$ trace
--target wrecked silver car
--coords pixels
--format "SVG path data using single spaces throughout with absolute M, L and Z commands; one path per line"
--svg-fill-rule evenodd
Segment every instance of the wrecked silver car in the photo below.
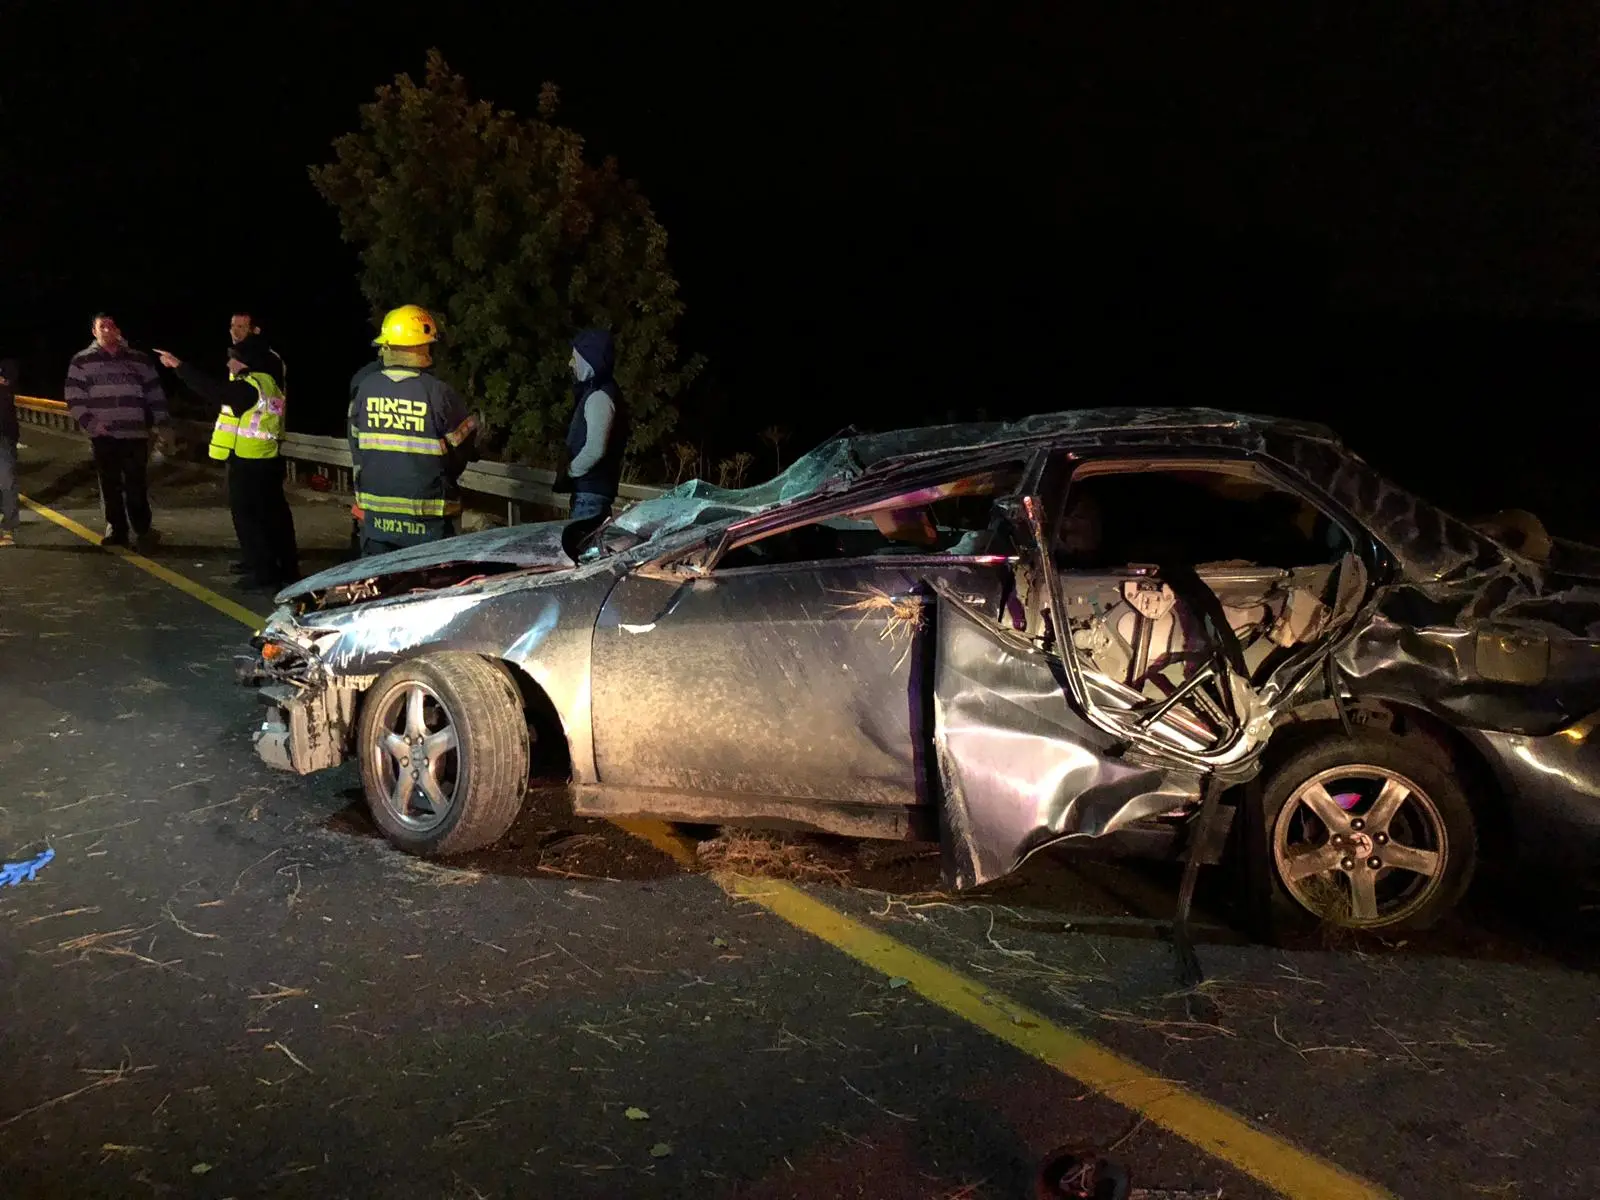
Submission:
M 567 779 L 579 814 L 702 823 L 773 823 L 872 838 L 938 839 L 949 885 L 969 888 L 1012 872 L 1039 848 L 1066 841 L 1206 863 L 1236 855 L 1281 912 L 1353 927 L 1425 926 L 1459 900 L 1481 858 L 1516 851 L 1588 865 L 1600 828 L 1600 555 L 1544 536 L 1519 551 L 1391 486 L 1322 427 L 1208 410 L 1093 410 L 831 440 L 764 485 L 733 491 L 692 481 L 593 530 L 557 523 L 498 529 L 345 564 L 289 587 L 239 674 L 268 705 L 254 745 L 268 765 L 305 774 L 356 758 L 373 817 L 393 844 L 414 854 L 449 855 L 492 844 L 514 821 L 531 777 Z

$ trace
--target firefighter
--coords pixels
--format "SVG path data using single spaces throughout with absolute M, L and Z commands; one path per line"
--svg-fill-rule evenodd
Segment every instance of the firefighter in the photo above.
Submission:
M 349 437 L 355 476 L 356 502 L 361 512 L 361 554 L 365 556 L 454 536 L 462 506 L 456 481 L 474 455 L 478 423 L 454 390 L 432 373 L 432 346 L 438 339 L 436 322 L 426 309 L 407 304 L 388 313 L 375 340 L 384 367 L 362 379 L 351 404 Z
M 229 382 L 223 383 L 163 350 L 156 351 L 162 364 L 175 371 L 185 385 L 219 407 L 209 449 L 211 459 L 226 463 L 230 507 L 242 554 L 246 589 L 274 591 L 300 578 L 294 523 L 284 491 L 284 464 L 279 452 L 284 431 L 285 397 L 276 375 L 276 358 L 261 338 L 251 337 L 230 346 L 228 358 Z

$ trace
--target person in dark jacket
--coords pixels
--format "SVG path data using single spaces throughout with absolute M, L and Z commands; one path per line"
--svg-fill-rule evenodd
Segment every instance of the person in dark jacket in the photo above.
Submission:
M 429 311 L 407 304 L 386 314 L 377 340 L 384 367 L 362 379 L 350 408 L 349 437 L 355 476 L 356 502 L 362 513 L 361 553 L 365 556 L 454 536 L 462 505 L 457 481 L 476 450 L 477 421 L 453 388 L 432 373 L 432 344 L 438 340 L 437 327 Z
M 357 394 L 368 377 L 384 368 L 381 358 L 375 358 L 362 366 L 352 376 L 349 382 L 349 405 L 347 409 L 347 429 L 351 427 L 354 420 L 354 407 Z M 359 505 L 352 505 L 351 510 L 352 525 L 349 544 L 349 553 L 351 558 L 361 557 L 361 541 L 362 513 Z
M 92 321 L 93 343 L 72 357 L 65 385 L 65 399 L 74 422 L 90 437 L 108 528 L 101 545 L 129 546 L 130 530 L 140 550 L 148 550 L 157 541 L 148 495 L 147 470 L 151 429 L 168 425 L 167 403 L 155 368 L 146 355 L 130 348 L 114 318 L 102 312 Z
M 265 340 L 261 328 L 248 310 L 238 310 L 232 314 L 230 322 L 230 344 L 237 345 L 249 339 Z M 277 350 L 267 341 L 267 352 L 272 358 L 272 373 L 281 390 L 287 391 L 286 365 Z
M 384 364 L 381 358 L 375 358 L 362 366 L 353 375 L 349 383 L 349 396 L 352 407 L 361 387 L 368 377 L 384 368 Z M 350 415 L 353 417 L 353 408 Z
M 241 573 L 248 576 L 242 586 L 249 590 L 275 591 L 301 577 L 292 513 L 284 492 L 284 463 L 279 451 L 285 407 L 276 357 L 260 336 L 249 336 L 229 348 L 228 356 L 229 381 L 221 381 L 164 351 L 156 351 L 163 365 L 175 371 L 181 383 L 221 410 L 212 440 L 211 458 L 226 462 L 230 509 L 243 558 Z
M 20 438 L 20 427 L 15 408 L 15 384 L 18 372 L 16 360 L 0 358 L 0 548 L 13 547 L 19 520 L 19 506 L 17 476 L 17 451 Z
M 615 349 L 611 332 L 600 329 L 585 329 L 574 337 L 569 365 L 574 377 L 574 409 L 566 439 L 569 463 L 553 490 L 572 492 L 570 518 L 600 524 L 611 516 L 620 485 L 622 463 L 628 435 L 628 421 L 621 393 L 614 379 Z

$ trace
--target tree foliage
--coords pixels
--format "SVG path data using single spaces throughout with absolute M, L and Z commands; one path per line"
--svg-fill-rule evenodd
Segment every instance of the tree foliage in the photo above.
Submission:
M 558 90 L 546 82 L 533 119 L 471 99 L 465 80 L 431 49 L 422 86 L 403 73 L 360 110 L 360 129 L 335 139 L 333 162 L 310 168 L 313 186 L 337 210 L 343 239 L 359 248 L 361 289 L 376 315 L 402 303 L 421 303 L 439 317 L 443 345 L 437 369 L 482 410 L 492 444 L 513 458 L 544 459 L 560 444 L 570 415 L 570 336 L 581 327 L 611 328 L 617 341 L 617 375 L 634 423 L 629 456 L 656 446 L 676 422 L 673 400 L 701 366 L 698 358 L 681 364 L 673 332 L 684 307 L 666 257 L 667 235 L 635 183 L 622 177 L 613 158 L 594 166 L 585 161 L 583 138 L 554 122 Z

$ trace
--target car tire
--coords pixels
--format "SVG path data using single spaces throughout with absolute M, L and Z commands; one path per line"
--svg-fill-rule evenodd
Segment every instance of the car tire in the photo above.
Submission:
M 1244 792 L 1244 838 L 1251 907 L 1260 932 L 1272 939 L 1316 928 L 1390 933 L 1426 929 L 1454 908 L 1469 887 L 1477 862 L 1477 824 L 1470 799 L 1457 782 L 1452 765 L 1436 746 L 1423 739 L 1361 729 L 1348 736 L 1340 731 L 1300 744 Z
M 518 816 L 527 787 L 532 739 L 520 696 L 506 674 L 475 654 L 449 653 L 425 657 L 397 666 L 383 675 L 365 695 L 357 730 L 357 745 L 363 788 L 372 818 L 392 845 L 411 854 L 430 857 L 460 854 L 488 846 L 504 835 Z

